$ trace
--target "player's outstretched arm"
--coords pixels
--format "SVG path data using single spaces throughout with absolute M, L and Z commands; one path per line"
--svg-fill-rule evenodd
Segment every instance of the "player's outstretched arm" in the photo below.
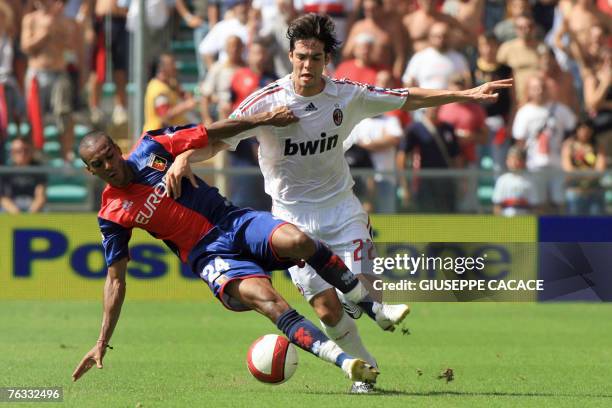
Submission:
M 126 290 L 126 281 L 125 281 L 128 258 L 124 258 L 109 266 L 107 277 L 104 288 L 104 308 L 102 324 L 99 337 L 95 345 L 84 357 L 74 371 L 72 375 L 73 381 L 76 381 L 95 365 L 101 370 L 103 367 L 102 360 L 105 354 L 111 337 L 118 321 Z
M 457 91 L 443 90 L 437 90 L 418 88 L 409 88 L 409 95 L 402 107 L 403 110 L 411 111 L 417 109 L 437 106 L 454 102 L 464 102 L 468 101 L 481 102 L 494 102 L 498 97 L 498 90 L 506 88 L 511 88 L 513 85 L 513 79 L 504 79 L 485 83 L 477 87 L 466 90 Z
M 273 109 L 271 112 L 264 112 L 249 116 L 245 116 L 237 118 L 232 118 L 218 121 L 213 123 L 207 127 L 208 138 L 210 144 L 235 136 L 241 133 L 252 129 L 259 126 L 266 126 L 285 127 L 300 120 L 289 108 L 284 106 Z
M 263 112 L 255 115 L 223 120 L 214 123 L 207 127 L 208 141 L 208 145 L 201 149 L 194 149 L 186 151 L 176 156 L 175 160 L 165 175 L 166 183 L 166 192 L 167 196 L 176 199 L 180 197 L 181 193 L 181 181 L 183 177 L 187 178 L 196 189 L 198 185 L 189 163 L 206 160 L 212 157 L 220 151 L 227 149 L 229 145 L 223 143 L 223 139 L 229 138 L 259 126 L 267 126 L 284 127 L 296 122 L 300 119 L 288 108 L 284 106 L 276 108 L 270 112 Z

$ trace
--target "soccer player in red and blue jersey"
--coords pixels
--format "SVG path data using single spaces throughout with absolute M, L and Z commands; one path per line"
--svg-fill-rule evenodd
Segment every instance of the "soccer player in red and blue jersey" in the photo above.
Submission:
M 218 122 L 205 129 L 201 124 L 167 128 L 146 132 L 126 158 L 122 157 L 120 149 L 105 133 L 95 132 L 85 136 L 79 147 L 79 154 L 90 172 L 108 183 L 102 195 L 102 203 L 98 217 L 108 271 L 104 291 L 104 310 L 101 330 L 96 344 L 84 357 L 73 373 L 73 381 L 77 380 L 95 364 L 100 369 L 109 342 L 118 321 L 126 290 L 125 276 L 129 257 L 128 244 L 133 228 L 141 228 L 162 241 L 206 283 L 226 308 L 236 311 L 255 310 L 269 318 L 294 344 L 324 360 L 336 364 L 353 380 L 374 382 L 379 372 L 364 361 L 350 356 L 321 332 L 316 326 L 292 309 L 271 285 L 269 271 L 288 267 L 306 262 L 341 291 L 351 293 L 364 291 L 360 283 L 337 256 L 326 246 L 310 238 L 293 225 L 276 218 L 269 213 L 235 207 L 213 188 L 200 179 L 183 180 L 181 197 L 176 199 L 167 194 L 165 174 L 177 155 L 191 149 L 205 149 L 216 142 L 260 125 L 285 126 L 298 120 L 292 112 L 284 107 L 268 113 Z

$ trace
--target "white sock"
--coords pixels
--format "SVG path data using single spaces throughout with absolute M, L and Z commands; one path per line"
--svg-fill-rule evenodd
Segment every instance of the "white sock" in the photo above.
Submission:
M 337 359 L 340 354 L 344 352 L 337 344 L 332 341 L 327 341 L 322 343 L 316 352 L 316 355 L 323 360 L 331 363 L 335 365 Z
M 368 294 L 368 292 L 364 285 L 360 282 L 358 282 L 357 286 L 347 293 L 343 294 L 346 299 L 356 304 L 363 300 Z
M 343 316 L 336 326 L 329 326 L 321 321 L 321 324 L 329 338 L 340 346 L 340 348 L 350 355 L 361 359 L 375 367 L 377 366 L 376 359 L 368 352 L 363 344 L 356 325 L 353 319 L 344 312 Z

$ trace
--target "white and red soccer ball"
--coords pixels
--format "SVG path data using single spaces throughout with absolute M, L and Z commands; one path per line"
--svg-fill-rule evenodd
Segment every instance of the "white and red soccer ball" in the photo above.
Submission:
M 268 334 L 259 338 L 253 342 L 248 351 L 246 360 L 249 371 L 259 381 L 270 384 L 280 384 L 291 378 L 297 368 L 298 360 L 296 347 L 289 342 L 287 338 L 273 334 Z

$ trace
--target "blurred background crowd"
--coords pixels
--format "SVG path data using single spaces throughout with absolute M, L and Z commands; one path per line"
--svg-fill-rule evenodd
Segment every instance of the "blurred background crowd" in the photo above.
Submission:
M 457 103 L 409 113 L 395 112 L 362 121 L 344 144 L 347 158 L 355 173 L 356 191 L 369 211 L 381 213 L 410 212 L 524 214 L 605 214 L 612 205 L 612 179 L 606 171 L 612 164 L 612 125 L 611 56 L 612 2 L 603 0 L 145 0 L 145 60 L 144 128 L 133 129 L 133 39 L 140 13 L 138 0 L 0 0 L 0 163 L 0 205 L 8 213 L 92 207 L 92 187 L 79 169 L 83 166 L 74 154 L 80 138 L 92 129 L 105 129 L 127 152 L 139 131 L 194 122 L 210 123 L 227 117 L 248 94 L 291 72 L 286 31 L 288 23 L 303 12 L 325 13 L 333 17 L 342 47 L 326 70 L 328 75 L 381 87 L 417 87 L 441 89 L 466 89 L 494 79 L 513 77 L 516 85 L 492 104 Z M 213 168 L 214 181 L 236 204 L 269 210 L 257 164 L 257 140 L 244 140 L 235 152 L 225 153 L 203 166 Z M 43 175 L 32 166 L 44 166 Z

